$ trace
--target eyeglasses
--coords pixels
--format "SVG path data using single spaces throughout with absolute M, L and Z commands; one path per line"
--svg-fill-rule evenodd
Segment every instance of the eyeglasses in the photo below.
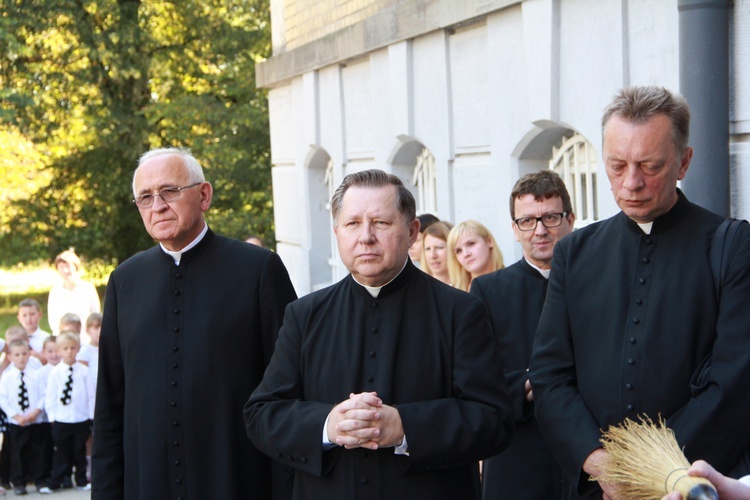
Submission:
M 202 182 L 198 182 L 196 183 L 182 187 L 173 187 L 165 188 L 155 193 L 141 195 L 132 200 L 138 208 L 148 208 L 152 206 L 154 202 L 154 198 L 157 196 L 161 198 L 164 203 L 168 203 L 176 201 L 180 199 L 182 191 L 202 184 Z
M 513 220 L 520 230 L 527 231 L 535 230 L 539 221 L 541 222 L 545 228 L 552 228 L 560 226 L 564 217 L 568 215 L 567 211 L 560 213 L 556 213 L 546 214 L 540 217 L 526 217 Z

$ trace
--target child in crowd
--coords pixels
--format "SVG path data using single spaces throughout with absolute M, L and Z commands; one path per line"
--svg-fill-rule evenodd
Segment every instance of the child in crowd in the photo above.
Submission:
M 47 384 L 45 403 L 45 408 L 52 427 L 52 435 L 55 448 L 53 459 L 53 470 L 46 487 L 41 489 L 40 493 L 50 493 L 60 488 L 71 467 L 75 467 L 75 478 L 77 489 L 86 491 L 90 490 L 90 484 L 86 477 L 86 454 L 85 445 L 91 431 L 91 424 L 94 412 L 94 393 L 93 384 L 88 367 L 76 362 L 76 357 L 80 349 L 80 339 L 74 332 L 64 331 L 57 338 L 57 344 L 61 357 L 61 362 L 51 370 Z
M 59 364 L 61 358 L 57 348 L 56 336 L 50 336 L 45 339 L 43 346 L 43 352 L 48 362 L 39 371 L 40 377 L 43 383 L 45 394 L 49 374 L 54 367 Z M 52 440 L 51 427 L 46 411 L 43 414 L 43 420 L 42 424 L 44 431 L 45 446 L 44 459 L 44 471 L 48 477 L 52 470 L 52 463 L 54 448 Z M 72 487 L 72 483 L 69 481 L 63 481 L 63 487 Z
M 26 341 L 29 345 L 29 335 L 24 327 L 17 325 L 13 325 L 6 330 L 5 339 L 5 345 L 3 351 L 5 355 L 2 362 L 0 362 L 0 372 L 5 373 L 11 368 L 12 364 L 9 349 L 10 343 L 14 340 L 20 339 Z M 42 346 L 37 354 L 40 355 L 35 357 L 33 348 L 30 348 L 30 357 L 28 361 L 27 368 L 36 370 L 40 369 L 43 365 L 41 360 L 43 356 L 42 352 L 43 346 L 42 342 Z
M 44 448 L 41 423 L 44 404 L 43 386 L 39 379 L 39 371 L 27 368 L 30 355 L 30 347 L 25 340 L 17 338 L 9 342 L 8 352 L 13 365 L 0 379 L 0 406 L 8 417 L 11 452 L 11 480 L 16 495 L 27 495 L 26 484 L 29 477 L 33 480 L 39 492 L 44 486 L 45 475 L 43 468 L 43 458 Z
M 81 319 L 77 314 L 73 313 L 65 313 L 61 318 L 59 324 L 59 332 L 68 331 L 72 331 L 80 337 L 82 328 L 82 323 Z
M 19 303 L 17 317 L 19 322 L 28 334 L 28 342 L 30 346 L 32 356 L 39 359 L 43 365 L 47 360 L 43 356 L 42 352 L 44 339 L 49 336 L 49 333 L 41 329 L 39 325 L 43 315 L 39 302 L 33 299 L 28 298 L 23 300 Z
M 86 332 L 90 339 L 90 344 L 83 344 L 77 358 L 78 362 L 89 367 L 90 372 L 94 388 L 94 393 L 96 393 L 96 385 L 98 374 L 99 342 L 102 320 L 102 313 L 93 313 L 86 319 Z M 87 467 L 87 476 L 90 478 L 91 453 L 93 441 L 93 433 L 87 441 L 86 445 Z

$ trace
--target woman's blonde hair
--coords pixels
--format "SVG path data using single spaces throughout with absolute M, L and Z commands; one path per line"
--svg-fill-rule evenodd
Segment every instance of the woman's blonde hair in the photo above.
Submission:
M 450 231 L 447 242 L 448 246 L 448 266 L 451 285 L 456 288 L 466 291 L 468 291 L 471 281 L 471 275 L 459 262 L 455 254 L 455 247 L 458 240 L 465 232 L 470 231 L 485 240 L 490 247 L 490 255 L 492 262 L 492 272 L 504 268 L 503 259 L 501 252 L 491 232 L 482 224 L 475 220 L 468 220 L 458 224 Z

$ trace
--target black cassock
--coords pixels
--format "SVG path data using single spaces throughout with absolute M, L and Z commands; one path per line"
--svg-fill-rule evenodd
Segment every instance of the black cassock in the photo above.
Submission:
M 528 377 L 528 369 L 535 334 L 544 303 L 548 279 L 522 259 L 507 268 L 475 278 L 471 286 L 471 293 L 482 299 L 489 309 L 493 328 L 498 344 L 499 361 L 504 368 L 513 407 L 515 428 L 514 439 L 510 446 L 501 453 L 484 461 L 482 475 L 483 499 L 526 499 L 551 500 L 555 498 L 566 498 L 568 486 L 533 417 L 533 402 L 526 401 L 524 385 Z
M 715 231 L 724 218 L 689 202 L 678 190 L 678 203 L 655 221 L 649 235 L 623 213 L 576 231 L 556 244 L 546 300 L 535 339 L 530 369 L 535 401 L 535 415 L 551 449 L 571 483 L 582 493 L 598 489 L 581 469 L 586 458 L 599 444 L 600 430 L 641 414 L 665 418 L 689 460 L 706 459 L 723 473 L 742 473 L 750 463 L 740 463 L 750 441 L 750 400 L 748 389 L 750 378 L 750 226 L 741 227 L 730 253 L 727 277 L 719 305 L 709 262 L 709 251 Z M 712 362 L 704 387 L 691 390 L 691 380 L 709 354 Z
M 263 380 L 248 402 L 245 410 L 248 434 L 260 450 L 295 468 L 294 498 L 345 498 L 466 499 L 479 497 L 477 461 L 500 452 L 509 443 L 512 433 L 512 412 L 486 309 L 480 300 L 442 284 L 410 264 L 374 298 L 349 275 L 339 283 L 298 300 L 287 308 L 277 347 Z M 325 452 L 322 445 L 324 423 L 332 407 L 354 393 L 375 390 L 385 403 L 399 410 L 408 444 L 409 456 L 395 455 L 393 447 L 375 451 L 335 447 Z
M 182 255 L 179 267 L 158 245 L 123 262 L 112 274 L 107 287 L 102 328 L 94 435 L 92 498 L 111 499 L 222 498 L 270 498 L 270 460 L 253 447 L 245 435 L 242 407 L 261 379 L 274 347 L 285 306 L 296 297 L 286 270 L 277 254 L 247 243 L 218 236 L 209 230 L 198 245 Z

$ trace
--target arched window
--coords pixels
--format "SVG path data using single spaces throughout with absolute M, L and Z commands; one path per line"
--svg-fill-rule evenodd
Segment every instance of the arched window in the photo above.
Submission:
M 329 214 L 328 221 L 329 219 L 328 229 L 330 244 L 330 252 L 328 260 L 328 264 L 331 269 L 331 274 L 334 280 L 337 279 L 339 269 L 340 261 L 337 250 L 337 242 L 332 227 L 331 201 L 337 187 L 334 180 L 334 164 L 332 159 L 329 159 L 326 169 L 324 180 L 328 191 L 328 197 L 325 206 Z
M 576 217 L 576 227 L 581 227 L 598 220 L 597 197 L 597 167 L 596 152 L 593 146 L 579 132 L 569 137 L 563 137 L 559 147 L 553 147 L 552 156 L 548 167 L 559 174 L 565 183 L 570 194 L 573 207 Z
M 427 148 L 423 148 L 421 153 L 417 157 L 412 181 L 417 190 L 417 213 L 420 214 L 426 213 L 437 214 L 437 185 L 435 159 Z

